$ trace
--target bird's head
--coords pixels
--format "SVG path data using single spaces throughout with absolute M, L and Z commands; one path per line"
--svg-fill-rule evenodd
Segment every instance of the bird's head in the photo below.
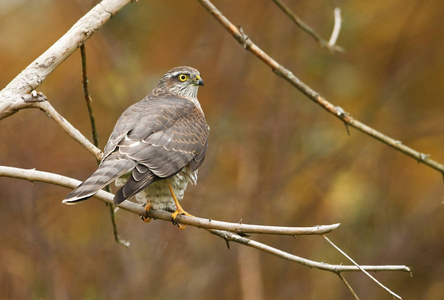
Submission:
M 197 97 L 198 87 L 204 85 L 203 81 L 200 75 L 199 71 L 191 67 L 181 66 L 172 69 L 165 74 L 160 81 L 159 86 L 163 85 L 162 86 L 172 93 L 179 96 L 196 99 Z

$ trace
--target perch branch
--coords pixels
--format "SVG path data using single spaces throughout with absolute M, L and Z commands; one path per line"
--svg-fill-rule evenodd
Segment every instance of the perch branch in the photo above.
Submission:
M 217 221 L 204 218 L 191 217 L 180 215 L 175 219 L 179 223 L 209 230 L 211 233 L 221 237 L 227 241 L 230 241 L 258 249 L 267 253 L 310 267 L 337 273 L 349 271 L 360 271 L 360 268 L 369 271 L 398 271 L 411 272 L 407 266 L 398 265 L 376 266 L 362 266 L 358 267 L 353 265 L 335 265 L 313 261 L 293 255 L 267 245 L 239 235 L 245 233 L 256 233 L 279 234 L 293 235 L 300 234 L 315 234 L 319 235 L 323 232 L 327 233 L 337 228 L 339 224 L 303 228 L 295 227 L 263 226 L 233 223 Z M 80 184 L 80 181 L 60 175 L 31 169 L 23 169 L 11 167 L 0 166 L 0 176 L 27 180 L 32 182 L 37 181 L 53 184 L 69 188 L 73 188 Z M 146 214 L 145 208 L 130 201 L 124 201 L 118 206 L 122 209 L 142 216 Z M 167 221 L 171 221 L 171 213 L 165 211 L 149 209 L 148 216 L 152 218 Z M 109 204 L 113 203 L 114 195 L 102 190 L 95 195 L 95 197 Z
M 432 160 L 428 154 L 421 153 L 382 133 L 354 119 L 349 113 L 345 112 L 342 108 L 335 106 L 296 77 L 292 72 L 285 68 L 256 45 L 246 36 L 242 30 L 235 26 L 208 0 L 198 0 L 213 17 L 241 44 L 244 48 L 252 53 L 268 66 L 279 76 L 287 81 L 314 102 L 339 119 L 346 124 L 395 149 L 413 158 L 419 162 L 438 171 L 444 175 L 444 165 Z
M 210 219 L 180 215 L 175 219 L 180 223 L 193 226 L 200 228 L 226 230 L 242 234 L 262 234 L 285 235 L 319 235 L 331 232 L 337 228 L 340 224 L 322 225 L 311 227 L 292 227 L 270 226 L 252 225 L 240 223 L 233 223 L 218 221 Z M 73 189 L 79 185 L 81 181 L 64 176 L 48 172 L 38 171 L 34 169 L 24 169 L 4 166 L 0 166 L 0 177 L 8 177 L 27 180 L 32 182 L 35 181 L 43 182 L 57 185 Z M 142 216 L 146 214 L 145 208 L 130 201 L 125 201 L 117 207 Z M 149 212 L 149 217 L 166 221 L 171 221 L 171 213 L 164 211 L 151 209 Z M 109 204 L 113 204 L 114 194 L 100 190 L 95 197 Z
M 0 93 L 0 120 L 13 114 L 23 108 L 35 107 L 43 110 L 85 147 L 89 145 L 78 136 L 79 132 L 57 113 L 51 105 L 46 100 L 32 101 L 25 101 L 29 98 L 34 98 L 33 92 L 50 73 L 82 44 L 115 13 L 131 0 L 103 0 L 81 19 L 58 41 L 17 76 Z M 346 271 L 400 271 L 411 272 L 407 266 L 350 266 L 326 264 L 302 258 L 236 234 L 241 233 L 306 234 L 323 234 L 337 228 L 339 224 L 306 228 L 289 228 L 283 231 L 282 227 L 276 227 L 229 223 L 194 217 L 178 216 L 177 221 L 183 224 L 207 229 L 212 233 L 222 237 L 227 241 L 231 241 L 252 247 L 288 260 L 300 263 L 307 266 L 333 272 L 337 274 Z M 244 47 L 254 53 L 277 73 L 295 86 L 311 99 L 325 108 L 348 124 L 356 128 L 348 114 L 330 104 L 275 61 L 249 40 L 247 36 L 221 15 L 209 1 L 199 0 L 205 6 L 211 5 L 213 8 L 209 10 L 227 28 Z M 8 167 L 0 167 L 0 176 L 4 176 L 44 182 L 72 188 L 76 187 L 81 182 L 70 178 L 55 174 L 33 170 L 27 170 Z M 126 200 L 119 207 L 142 216 L 146 213 L 144 208 Z M 148 215 L 153 218 L 171 221 L 171 214 L 163 211 L 149 210 Z M 107 203 L 112 203 L 113 195 L 104 191 L 99 191 L 96 197 Z M 89 151 L 94 154 L 96 158 L 100 158 L 100 151 L 95 147 L 89 147 Z M 418 158 L 427 165 L 428 158 L 424 153 Z M 221 229 L 230 230 L 237 233 L 221 230 Z
M 291 9 L 291 8 L 280 0 L 273 0 L 278 7 L 300 28 L 311 36 L 320 43 L 320 45 L 326 48 L 330 51 L 344 52 L 343 48 L 339 46 L 335 45 L 341 28 L 341 17 L 339 8 L 335 8 L 334 13 L 335 20 L 333 32 L 331 37 L 328 42 L 319 34 L 315 30 L 300 19 Z
M 0 120 L 5 118 L 15 113 L 21 109 L 27 107 L 27 104 L 22 97 L 34 90 L 45 80 L 47 76 L 51 73 L 82 44 L 117 12 L 132 0 L 103 0 L 93 8 L 73 25 L 70 30 L 11 81 L 4 89 L 0 91 Z

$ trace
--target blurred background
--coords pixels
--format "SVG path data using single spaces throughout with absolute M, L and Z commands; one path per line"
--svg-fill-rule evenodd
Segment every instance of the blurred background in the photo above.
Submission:
M 165 72 L 174 66 L 189 65 L 200 70 L 206 86 L 199 90 L 199 98 L 211 129 L 206 161 L 200 169 L 198 186 L 188 188 L 182 207 L 194 215 L 225 221 L 290 226 L 342 223 L 329 237 L 360 264 L 400 264 L 412 267 L 413 277 L 406 273 L 382 272 L 374 276 L 405 299 L 439 299 L 444 292 L 444 186 L 441 174 L 353 129 L 347 134 L 345 125 L 310 101 L 237 43 L 197 1 L 145 1 L 129 4 L 87 41 L 86 46 L 90 91 L 102 150 L 117 119 L 126 107 L 140 100 L 154 87 Z M 129 250 L 114 242 L 108 209 L 102 202 L 93 199 L 75 206 L 66 206 L 60 202 L 70 191 L 61 187 L 0 177 L 0 299 L 353 299 L 337 275 L 302 266 L 234 243 L 228 251 L 224 241 L 202 230 L 190 227 L 183 231 L 167 222 L 157 221 L 145 224 L 135 215 L 122 211 L 116 215 L 120 237 L 131 242 Z M 338 42 L 347 52 L 331 53 L 294 25 L 271 0 L 213 1 L 234 24 L 239 25 L 255 43 L 315 90 L 363 122 L 444 164 L 444 34 L 444 4 L 440 1 L 285 1 L 304 20 L 328 40 L 333 26 L 333 10 L 336 6 L 342 9 L 343 24 Z M 0 88 L 4 87 L 22 70 L 49 47 L 99 1 L 85 0 L 1 0 L 0 5 Z M 83 180 L 97 168 L 95 159 L 39 110 L 24 110 L 0 122 L 0 164 L 52 172 Z M 78 50 L 37 88 L 46 95 L 53 106 L 86 136 L 91 137 L 90 125 L 81 85 L 81 58 Z M 257 240 L 305 258 L 337 264 L 349 263 L 320 237 L 298 237 L 252 236 Z M 346 278 L 362 299 L 392 299 L 387 293 L 361 273 L 346 273 Z

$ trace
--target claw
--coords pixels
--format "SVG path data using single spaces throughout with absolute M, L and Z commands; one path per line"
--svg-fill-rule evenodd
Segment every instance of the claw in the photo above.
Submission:
M 140 218 L 146 223 L 152 222 L 150 221 L 153 219 L 148 216 L 148 213 L 151 207 L 151 203 L 147 203 L 147 205 L 145 207 L 145 215 L 144 215 Z
M 173 225 L 177 226 L 180 228 L 178 229 L 184 230 L 186 227 L 186 225 L 178 223 L 175 219 L 176 218 L 172 218 L 171 220 Z M 176 216 L 177 218 L 177 215 Z

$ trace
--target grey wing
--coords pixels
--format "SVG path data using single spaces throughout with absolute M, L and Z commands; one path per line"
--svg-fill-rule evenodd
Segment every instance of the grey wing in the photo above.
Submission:
M 148 102 L 150 115 L 141 117 L 136 126 L 125 135 L 114 148 L 119 152 L 137 163 L 125 185 L 116 193 L 115 203 L 119 203 L 142 190 L 155 181 L 162 178 L 167 178 L 177 173 L 189 164 L 194 172 L 203 162 L 207 148 L 208 128 L 204 115 L 191 101 L 184 99 L 163 99 L 161 100 Z
M 157 120 L 162 112 L 158 109 L 153 109 L 153 103 L 146 98 L 145 99 L 132 105 L 124 111 L 117 121 L 112 133 L 111 134 L 105 147 L 102 161 L 103 161 L 116 150 L 117 146 L 124 140 L 128 133 L 139 127 L 142 122 L 146 128 L 147 132 L 159 130 L 159 123 Z
M 88 199 L 104 187 L 120 176 L 130 171 L 136 166 L 136 162 L 129 159 L 125 156 L 115 151 L 117 145 L 137 123 L 140 118 L 140 109 L 143 105 L 142 100 L 128 108 L 121 116 L 118 120 L 104 150 L 104 154 L 101 162 L 97 170 L 81 184 L 77 187 L 69 194 L 66 197 L 62 202 L 69 204 Z

